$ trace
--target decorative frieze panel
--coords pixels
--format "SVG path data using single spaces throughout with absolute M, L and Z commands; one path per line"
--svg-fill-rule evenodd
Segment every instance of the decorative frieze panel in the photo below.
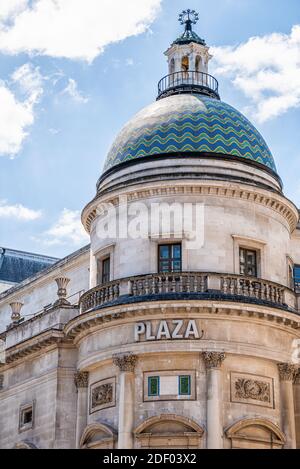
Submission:
M 116 406 L 115 391 L 116 385 L 116 381 L 115 377 L 107 379 L 102 380 L 91 385 L 90 390 L 90 414 L 97 411 L 110 407 Z
M 258 376 L 256 375 L 231 372 L 231 402 L 244 403 L 252 404 L 265 407 L 274 408 L 274 387 L 272 378 Z

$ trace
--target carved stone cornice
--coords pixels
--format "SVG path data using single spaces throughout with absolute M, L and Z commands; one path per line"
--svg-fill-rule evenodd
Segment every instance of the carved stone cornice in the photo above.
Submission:
M 203 182 L 199 185 L 176 185 L 159 187 L 154 186 L 128 192 L 127 197 L 128 202 L 134 201 L 147 198 L 164 196 L 189 195 L 220 196 L 218 197 L 252 201 L 252 203 L 266 207 L 283 216 L 289 225 L 291 232 L 296 228 L 299 217 L 297 209 L 290 201 L 279 194 L 264 189 L 245 187 L 240 184 L 234 185 L 231 183 L 218 184 L 210 181 L 207 185 Z M 82 222 L 87 232 L 90 232 L 92 224 L 99 214 L 98 205 L 101 203 L 113 204 L 116 208 L 119 204 L 119 197 L 115 194 L 102 197 L 98 195 L 83 209 Z
M 113 363 L 119 368 L 121 372 L 134 372 L 135 367 L 138 359 L 138 356 L 134 354 L 128 353 L 120 353 L 122 354 L 117 354 L 113 355 Z
M 283 381 L 291 381 L 293 382 L 297 373 L 298 369 L 298 368 L 296 365 L 288 363 L 278 363 L 277 365 L 278 367 L 280 380 Z
M 89 373 L 87 372 L 81 372 L 79 371 L 75 373 L 74 378 L 74 382 L 77 389 L 80 388 L 86 388 L 88 387 L 88 383 Z
M 202 353 L 203 358 L 206 366 L 206 369 L 216 369 L 220 368 L 226 356 L 224 352 L 220 352 L 208 351 Z

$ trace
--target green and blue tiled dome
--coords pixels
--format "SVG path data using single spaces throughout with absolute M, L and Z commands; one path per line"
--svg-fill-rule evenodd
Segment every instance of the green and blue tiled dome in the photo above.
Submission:
M 197 94 L 178 94 L 159 100 L 145 108 L 126 124 L 117 137 L 106 159 L 104 172 L 122 163 L 144 159 L 148 157 L 163 156 L 178 154 L 182 157 L 187 157 L 192 154 L 210 156 L 214 158 L 222 158 L 222 154 L 233 159 L 243 159 L 248 162 L 260 163 L 276 173 L 276 167 L 271 153 L 265 141 L 261 135 L 245 116 L 229 105 L 221 101 Z

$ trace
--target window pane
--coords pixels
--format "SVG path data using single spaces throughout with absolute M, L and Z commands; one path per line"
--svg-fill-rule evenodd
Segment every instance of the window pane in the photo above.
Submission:
M 158 376 L 148 377 L 148 395 L 151 396 L 158 396 L 159 394 L 159 378 Z
M 294 277 L 295 287 L 298 291 L 300 288 L 300 266 L 295 266 L 294 269 Z
M 173 245 L 173 258 L 178 259 L 182 258 L 181 257 L 181 245 Z
M 170 256 L 170 250 L 168 245 L 163 245 L 161 246 L 160 247 L 160 258 L 168 259 Z
M 179 376 L 179 395 L 189 395 L 191 394 L 190 387 L 191 389 L 190 383 L 191 377 L 189 376 Z
M 163 272 L 169 272 L 171 270 L 170 267 L 169 261 L 162 261 L 160 264 L 160 271 Z
M 173 266 L 172 271 L 180 271 L 181 269 L 181 262 L 179 261 L 173 261 Z
M 252 276 L 257 276 L 257 252 L 252 250 L 248 250 L 243 248 L 240 248 L 240 273 L 241 275 Z
M 106 283 L 110 281 L 110 258 L 108 258 L 102 261 L 102 283 Z

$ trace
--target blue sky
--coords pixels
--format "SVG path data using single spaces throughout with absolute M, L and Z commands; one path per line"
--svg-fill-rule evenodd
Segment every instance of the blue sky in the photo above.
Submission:
M 283 180 L 285 193 L 300 207 L 300 177 L 299 172 L 300 150 L 300 25 L 300 0 L 213 0 L 207 2 L 197 0 L 0 0 L 0 246 L 8 247 L 59 256 L 66 255 L 88 242 L 80 228 L 79 216 L 83 207 L 95 194 L 95 185 L 101 173 L 106 154 L 116 134 L 129 118 L 143 107 L 155 100 L 158 80 L 168 72 L 163 52 L 182 30 L 177 20 L 179 12 L 185 8 L 197 9 L 200 19 L 194 30 L 211 46 L 215 55 L 209 70 L 219 79 L 221 98 L 245 113 L 262 133 L 274 155 L 279 173 Z

